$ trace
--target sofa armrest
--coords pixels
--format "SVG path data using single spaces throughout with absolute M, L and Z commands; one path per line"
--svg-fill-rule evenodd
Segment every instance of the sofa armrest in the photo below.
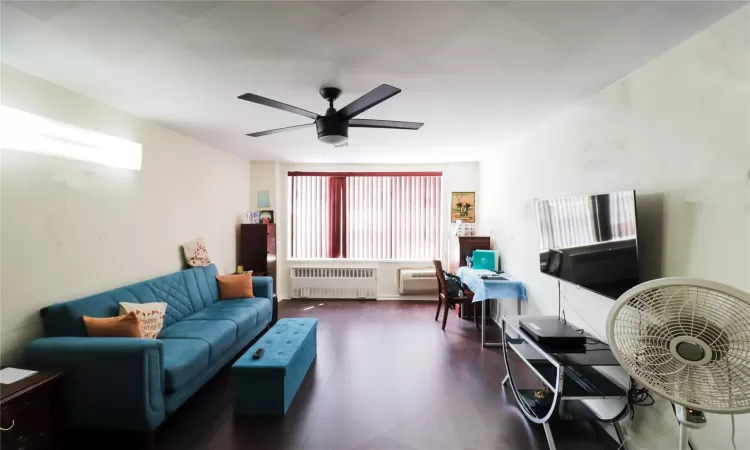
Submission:
M 58 370 L 66 373 L 66 414 L 69 424 L 77 428 L 154 430 L 165 418 L 163 345 L 159 340 L 131 338 L 61 337 L 35 339 L 25 347 L 24 358 L 29 367 L 40 370 Z
M 268 299 L 273 300 L 273 281 L 272 277 L 268 276 L 253 276 L 252 279 L 253 289 L 253 293 L 255 297 L 263 297 Z

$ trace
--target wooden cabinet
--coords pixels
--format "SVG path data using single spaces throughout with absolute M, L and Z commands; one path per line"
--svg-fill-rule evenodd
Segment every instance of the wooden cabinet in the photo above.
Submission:
M 255 275 L 265 275 L 274 277 L 274 291 L 276 287 L 275 279 L 276 273 L 276 228 L 275 224 L 241 224 L 240 249 L 240 262 L 243 266 L 244 270 L 252 270 Z
M 44 450 L 64 447 L 61 443 L 61 425 L 64 421 L 62 408 L 63 382 L 64 374 L 58 373 L 39 372 L 15 383 L 0 386 L 0 447 L 4 450 Z
M 490 237 L 486 236 L 463 236 L 459 237 L 451 235 L 449 263 L 449 272 L 455 273 L 458 268 L 466 265 L 466 257 L 471 257 L 475 249 L 476 250 L 490 250 Z
M 277 305 L 275 292 L 277 288 L 276 269 L 277 254 L 276 237 L 276 224 L 242 224 L 240 231 L 240 240 L 239 263 L 243 266 L 244 270 L 252 270 L 254 275 L 265 276 L 271 276 L 273 279 L 274 299 L 272 299 L 274 306 L 274 315 L 272 321 L 274 324 L 277 318 Z

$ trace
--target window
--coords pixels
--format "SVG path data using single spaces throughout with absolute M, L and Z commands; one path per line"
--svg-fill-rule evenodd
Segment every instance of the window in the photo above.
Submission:
M 430 260 L 440 257 L 440 221 L 442 182 L 442 174 L 438 172 L 420 173 L 329 173 L 289 172 L 290 236 L 289 248 L 291 258 L 300 259 L 340 258 L 362 260 Z

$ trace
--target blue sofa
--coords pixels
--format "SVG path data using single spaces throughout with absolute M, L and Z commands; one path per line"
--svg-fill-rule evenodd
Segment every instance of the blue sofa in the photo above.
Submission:
M 271 277 L 253 277 L 254 298 L 219 300 L 216 266 L 210 265 L 202 268 L 194 268 L 80 299 L 52 305 L 44 312 L 43 321 L 45 336 L 28 344 L 24 354 L 27 365 L 38 370 L 57 369 L 67 372 L 66 415 L 70 426 L 79 428 L 136 430 L 152 431 L 254 339 L 264 331 L 272 319 L 273 286 Z M 102 317 L 117 316 L 120 302 L 149 303 L 158 301 L 167 303 L 163 329 L 157 339 L 87 337 L 81 316 Z

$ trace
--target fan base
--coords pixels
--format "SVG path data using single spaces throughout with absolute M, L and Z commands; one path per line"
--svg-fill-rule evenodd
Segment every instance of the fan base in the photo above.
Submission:
M 340 96 L 341 92 L 340 88 L 332 87 L 323 87 L 319 89 L 319 93 L 322 97 L 330 102 L 334 101 Z

